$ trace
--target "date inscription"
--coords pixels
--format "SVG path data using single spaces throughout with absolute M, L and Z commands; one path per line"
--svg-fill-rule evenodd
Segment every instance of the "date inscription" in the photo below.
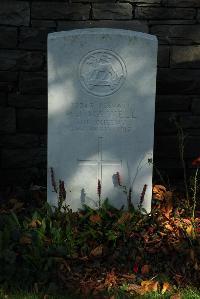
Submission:
M 98 103 L 98 104 L 90 102 L 79 102 L 73 104 L 70 110 L 67 114 L 71 131 L 111 131 L 116 130 L 127 133 L 132 131 L 134 128 L 134 123 L 136 118 L 134 109 L 132 105 L 123 103 L 119 104 L 110 104 Z

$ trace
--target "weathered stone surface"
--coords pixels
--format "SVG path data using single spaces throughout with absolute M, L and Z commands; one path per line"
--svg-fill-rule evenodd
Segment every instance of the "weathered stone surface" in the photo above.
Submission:
M 34 148 L 32 149 L 3 149 L 2 152 L 2 156 L 1 154 L 2 159 L 1 164 L 2 164 L 2 168 L 24 168 L 38 165 L 44 163 L 46 155 L 44 149 L 38 148 Z
M 0 92 L 0 106 L 5 106 L 6 105 L 7 97 L 5 92 Z
M 90 1 L 86 0 L 71 0 L 72 3 L 78 3 L 76 2 L 81 3 L 79 2 L 83 3 L 87 3 Z M 107 1 L 103 0 L 93 0 L 89 2 L 96 3 L 104 3 Z M 117 1 L 115 0 L 109 0 L 109 3 L 114 3 Z
M 50 20 L 32 20 L 31 23 L 33 27 L 46 28 L 56 28 L 56 21 Z
M 39 145 L 42 147 L 47 148 L 47 135 L 39 135 Z
M 18 73 L 16 72 L 4 71 L 0 71 L 0 89 L 1 91 L 10 92 L 13 90 L 15 90 L 19 87 L 17 85 L 18 79 Z
M 157 83 L 157 94 L 199 94 L 200 92 L 200 86 L 199 82 L 200 74 L 200 70 L 195 70 L 185 69 L 184 71 L 180 69 L 160 69 L 158 70 Z
M 80 20 L 89 20 L 90 6 L 89 4 L 82 4 L 80 3 L 72 4 L 60 2 L 40 2 L 36 3 L 32 3 L 32 18 L 39 19 L 59 19 Z
M 192 113 L 198 115 L 200 115 L 200 98 L 198 97 L 196 98 L 194 98 L 192 102 Z M 200 131 L 199 134 L 200 136 Z
M 22 94 L 46 94 L 47 90 L 47 77 L 46 73 L 42 72 L 36 72 L 30 73 L 22 72 L 20 75 L 19 89 Z
M 179 155 L 179 150 L 178 137 L 176 136 L 158 136 L 155 138 L 154 145 L 154 151 L 157 157 L 177 158 L 179 158 L 180 154 Z
M 193 100 L 193 96 L 178 95 L 174 94 L 176 95 L 158 95 L 156 101 L 156 110 L 159 111 L 169 111 L 173 112 L 180 111 L 188 111 L 191 104 Z
M 151 187 L 152 175 L 152 164 L 147 162 L 152 158 L 153 146 L 155 91 L 155 84 L 157 65 L 157 39 L 153 36 L 142 33 L 126 30 L 103 28 L 75 30 L 50 34 L 48 40 L 48 114 L 48 168 L 53 167 L 56 177 L 65 181 L 70 191 L 68 198 L 68 203 L 73 210 L 77 210 L 83 201 L 91 206 L 95 207 L 98 200 L 96 191 L 99 179 L 102 184 L 102 198 L 108 197 L 111 203 L 119 207 L 126 204 L 121 190 L 114 189 L 116 185 L 114 179 L 117 171 L 123 178 L 123 185 L 128 186 L 130 181 L 134 180 L 134 188 L 133 204 L 136 204 L 140 197 L 145 183 L 150 187 L 145 194 L 145 209 L 150 210 L 152 193 Z M 48 170 L 48 201 L 52 204 L 57 204 L 57 199 L 52 191 L 50 173 Z M 124 144 L 123 149 L 120 144 Z M 144 138 L 145 133 L 148 137 Z
M 29 4 L 28 2 L 20 1 L 3 1 L 1 2 L 0 11 L 0 24 L 10 25 L 14 25 L 18 26 L 22 25 L 26 26 L 29 25 L 30 17 L 30 9 Z
M 169 8 L 159 7 L 161 8 L 153 7 L 136 7 L 135 12 L 135 16 L 136 18 L 147 19 L 192 19 L 195 17 L 196 11 L 195 9 L 189 8 L 179 8 L 175 9 L 173 8 Z
M 171 66 L 175 68 L 200 68 L 200 46 L 194 45 L 196 46 L 176 46 L 172 47 L 171 62 Z
M 45 95 L 26 95 L 18 93 L 14 93 L 16 94 L 9 94 L 8 99 L 8 105 L 16 107 L 25 108 L 37 108 L 42 109 L 47 108 L 47 96 Z
M 11 148 L 27 148 L 38 147 L 39 145 L 39 138 L 37 135 L 23 134 L 16 134 L 14 135 L 2 135 L 0 139 L 0 147 Z
M 7 70 L 5 71 L 14 70 L 23 70 L 27 71 L 36 70 L 40 70 L 42 67 L 44 62 L 44 58 L 42 53 L 40 52 L 30 52 L 26 51 L 10 50 L 0 50 L 0 70 Z
M 158 66 L 161 67 L 168 67 L 169 65 L 170 50 L 168 46 L 159 46 L 158 51 Z
M 131 0 L 130 2 L 137 3 L 148 4 L 146 5 L 151 4 L 160 4 L 161 2 L 161 0 Z
M 110 3 L 106 3 L 102 4 L 94 4 L 93 7 L 93 15 L 94 19 L 112 19 L 117 20 L 117 19 L 121 20 L 132 19 L 132 9 L 133 11 L 132 5 L 131 5 L 128 3 L 120 3 L 122 4 L 114 3 L 116 4 Z
M 23 188 L 26 190 L 28 185 L 29 186 L 32 184 L 42 185 L 45 186 L 45 179 L 42 180 L 41 177 L 44 170 L 40 168 L 40 164 L 39 167 L 33 166 L 30 168 L 15 168 L 3 169 L 3 175 L 0 182 L 0 187 L 3 191 L 5 187 L 9 187 L 13 186 L 15 188 L 19 186 Z M 21 196 L 21 192 L 19 192 L 20 194 Z M 44 174 L 43 177 L 44 179 Z
M 17 45 L 17 28 L 11 27 L 1 27 L 0 30 L 0 48 L 15 48 Z
M 200 116 L 192 115 L 186 115 L 188 116 L 181 117 L 180 120 L 181 124 L 183 129 L 187 129 L 200 128 Z M 198 149 L 200 148 L 199 146 Z
M 163 25 L 186 25 L 184 24 L 191 25 L 196 24 L 196 19 L 186 19 L 188 20 L 184 19 L 162 19 L 158 20 L 149 20 L 149 25 L 154 25 L 158 24 Z
M 15 109 L 13 108 L 6 108 L 8 107 L 2 108 L 1 106 L 0 113 L 0 133 L 15 133 L 16 129 L 16 120 Z
M 18 72 L 10 71 L 0 71 L 0 82 L 14 82 L 18 80 Z
M 51 28 L 31 28 L 25 27 L 20 29 L 19 42 L 19 47 L 23 49 L 31 49 L 29 50 L 40 49 L 45 50 L 47 47 L 47 34 L 55 30 Z
M 200 19 L 200 9 L 198 9 L 197 17 L 198 23 Z
M 17 112 L 17 118 L 18 132 L 25 133 L 34 133 L 45 134 L 47 130 L 47 112 L 46 110 L 34 109 L 18 109 Z
M 161 43 L 177 44 L 184 45 L 189 45 L 195 43 L 199 44 L 200 42 L 200 25 L 189 25 L 191 26 L 183 25 L 182 26 L 176 25 L 172 26 L 168 25 L 156 25 L 151 27 L 151 33 L 157 35 Z
M 167 6 L 180 7 L 200 7 L 200 1 L 198 0 L 163 0 L 163 4 Z
M 124 21 L 116 20 L 106 20 L 100 21 L 102 20 L 96 21 L 93 20 L 89 21 L 72 21 L 74 22 L 68 21 L 58 21 L 58 31 L 67 30 L 77 29 L 88 28 L 120 28 L 137 31 L 141 32 L 148 33 L 148 27 L 147 22 L 145 22 L 137 20 L 128 20 Z
M 177 129 L 175 127 L 174 123 L 172 119 L 174 115 L 174 112 L 168 111 L 169 112 L 164 111 L 166 112 L 157 111 L 155 115 L 155 131 L 156 135 L 169 134 L 175 134 L 177 133 Z
M 177 176 L 183 176 L 183 172 L 181 163 L 179 158 L 177 157 L 173 158 L 170 158 L 166 156 L 161 157 L 159 156 L 159 152 L 155 152 L 154 164 L 155 168 L 156 166 L 155 175 L 159 176 L 155 179 L 155 181 L 159 180 L 161 184 L 167 185 L 170 178 L 170 183 L 172 183 L 174 178 L 176 178 L 175 186 L 177 187 Z M 165 183 L 161 180 L 160 173 L 165 180 Z M 171 173 L 173 176 L 172 178 L 168 176 L 170 176 Z M 159 172 L 159 174 L 158 174 L 156 170 L 160 171 Z
M 160 158 L 164 158 L 168 161 L 169 158 L 176 158 L 180 160 L 179 145 L 179 141 L 177 136 L 157 136 L 155 139 L 154 148 L 155 156 Z M 185 146 L 184 151 L 185 159 L 193 158 L 199 156 L 200 141 L 200 137 L 194 137 L 188 136 L 185 141 Z M 176 168 L 176 165 L 174 165 L 174 168 Z

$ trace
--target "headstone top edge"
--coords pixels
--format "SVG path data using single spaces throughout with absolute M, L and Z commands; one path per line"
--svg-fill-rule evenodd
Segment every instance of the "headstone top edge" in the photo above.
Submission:
M 75 29 L 64 31 L 49 33 L 48 36 L 48 40 L 53 40 L 53 39 L 65 37 L 70 36 L 74 36 L 88 34 L 118 34 L 133 37 L 138 37 L 151 40 L 152 41 L 158 43 L 158 40 L 156 36 L 151 34 L 135 31 L 126 29 L 110 28 L 86 28 L 82 29 Z

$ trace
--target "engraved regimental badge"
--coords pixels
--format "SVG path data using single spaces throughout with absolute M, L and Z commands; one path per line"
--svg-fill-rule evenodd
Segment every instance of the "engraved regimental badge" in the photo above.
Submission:
M 95 50 L 90 52 L 85 56 L 82 59 L 79 66 L 79 71 L 80 81 L 83 87 L 90 93 L 97 96 L 105 96 L 110 95 L 116 92 L 121 87 L 125 80 L 126 76 L 126 68 L 125 64 L 122 59 L 119 55 L 110 50 L 106 50 L 102 49 L 103 50 Z

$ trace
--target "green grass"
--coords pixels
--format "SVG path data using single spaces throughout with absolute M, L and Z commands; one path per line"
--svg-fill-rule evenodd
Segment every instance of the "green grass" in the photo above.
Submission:
M 44 294 L 33 294 L 22 292 L 20 292 L 8 294 L 2 291 L 0 291 L 0 299 L 50 299 L 81 299 L 81 297 L 79 296 L 72 296 L 65 294 L 67 295 L 48 295 L 47 298 L 44 297 Z M 147 294 L 142 296 L 134 295 L 128 295 L 123 292 L 121 292 L 113 298 L 118 299 L 130 299 L 132 298 L 137 299 L 141 298 L 146 299 L 170 299 L 171 294 L 167 293 L 163 295 L 156 293 Z M 200 291 L 199 291 L 195 289 L 186 289 L 184 290 L 180 290 L 181 298 L 182 299 L 200 299 Z M 91 299 L 94 297 L 89 297 L 86 299 Z M 107 298 L 102 296 L 102 299 Z M 111 296 L 106 297 L 109 298 L 113 296 Z

